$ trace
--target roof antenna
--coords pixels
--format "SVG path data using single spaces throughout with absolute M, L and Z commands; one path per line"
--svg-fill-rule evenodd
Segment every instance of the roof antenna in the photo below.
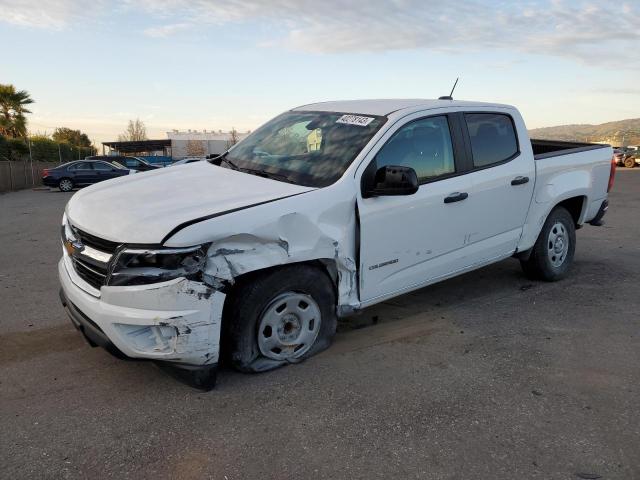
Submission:
M 449 96 L 443 96 L 439 97 L 439 100 L 453 100 L 453 98 L 452 96 L 455 89 L 457 85 L 459 78 L 458 76 L 453 86 Z

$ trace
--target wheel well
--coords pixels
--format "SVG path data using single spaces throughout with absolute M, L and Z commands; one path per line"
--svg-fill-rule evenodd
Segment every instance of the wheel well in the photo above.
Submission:
M 553 208 L 561 207 L 565 208 L 571 215 L 574 221 L 575 226 L 578 227 L 579 223 L 582 213 L 586 197 L 582 196 L 577 196 L 579 197 L 574 197 L 564 200 L 556 205 L 557 206 Z
M 234 280 L 234 284 L 227 288 L 227 292 L 230 293 L 241 286 L 246 284 L 258 276 L 266 274 L 276 270 L 285 268 L 296 265 L 307 265 L 313 267 L 327 275 L 333 286 L 336 296 L 336 301 L 338 298 L 338 270 L 334 259 L 318 259 L 314 260 L 289 263 L 271 266 L 269 267 L 248 272 L 238 276 Z
M 333 286 L 335 295 L 336 303 L 338 299 L 338 274 L 335 260 L 331 259 L 320 259 L 316 260 L 297 262 L 277 265 L 245 273 L 236 277 L 232 285 L 227 284 L 222 290 L 228 297 L 224 304 L 222 318 L 222 336 L 227 337 L 230 326 L 230 313 L 233 309 L 233 302 L 239 299 L 238 292 L 244 287 L 260 276 L 274 271 L 296 265 L 308 265 L 313 267 L 327 276 Z M 225 352 L 227 347 L 225 343 L 221 343 L 221 347 Z

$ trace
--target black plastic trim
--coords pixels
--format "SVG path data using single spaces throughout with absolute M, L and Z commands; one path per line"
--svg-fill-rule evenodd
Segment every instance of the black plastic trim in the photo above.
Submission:
M 558 145 L 566 145 L 568 148 L 545 153 L 534 155 L 534 160 L 540 160 L 553 157 L 588 151 L 605 148 L 611 148 L 611 146 L 607 144 L 596 144 L 572 142 L 568 142 L 548 140 L 531 139 L 532 147 L 533 147 L 534 142 L 539 144 Z
M 446 204 L 453 203 L 465 200 L 469 196 L 467 192 L 457 192 L 459 193 L 452 194 L 444 198 L 444 203 Z
M 603 226 L 604 222 L 603 218 L 606 213 L 608 209 L 608 200 L 604 200 L 600 207 L 598 212 L 594 218 L 590 221 L 588 223 L 593 226 Z
M 174 228 L 162 239 L 161 244 L 164 245 L 170 238 L 183 229 L 192 225 L 198 223 L 214 218 L 233 213 L 243 210 L 289 198 L 307 193 L 316 189 L 312 189 L 306 191 L 269 200 L 232 209 L 196 218 L 180 224 Z

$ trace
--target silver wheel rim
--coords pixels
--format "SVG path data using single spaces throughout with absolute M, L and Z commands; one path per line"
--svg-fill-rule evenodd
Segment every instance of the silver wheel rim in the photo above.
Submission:
M 72 185 L 70 181 L 68 180 L 63 180 L 60 182 L 60 186 L 61 190 L 65 191 L 69 191 L 72 189 Z
M 569 244 L 570 242 L 567 230 L 563 223 L 557 222 L 551 227 L 548 238 L 547 245 L 548 258 L 552 266 L 557 268 L 563 264 L 569 250 Z
M 261 353 L 266 357 L 276 360 L 286 360 L 301 357 L 312 347 L 319 333 L 321 322 L 321 313 L 319 307 L 312 297 L 301 293 L 287 292 L 278 296 L 266 307 L 259 321 L 258 338 L 258 345 Z

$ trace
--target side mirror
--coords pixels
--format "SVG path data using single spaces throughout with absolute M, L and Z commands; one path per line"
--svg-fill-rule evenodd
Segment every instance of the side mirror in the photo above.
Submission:
M 410 167 L 389 165 L 391 166 L 384 166 L 376 170 L 375 175 L 371 179 L 371 175 L 363 175 L 363 184 L 362 192 L 363 198 L 382 196 L 411 195 L 417 192 L 419 187 L 417 175 L 416 171 Z M 365 180 L 365 176 L 370 178 Z

